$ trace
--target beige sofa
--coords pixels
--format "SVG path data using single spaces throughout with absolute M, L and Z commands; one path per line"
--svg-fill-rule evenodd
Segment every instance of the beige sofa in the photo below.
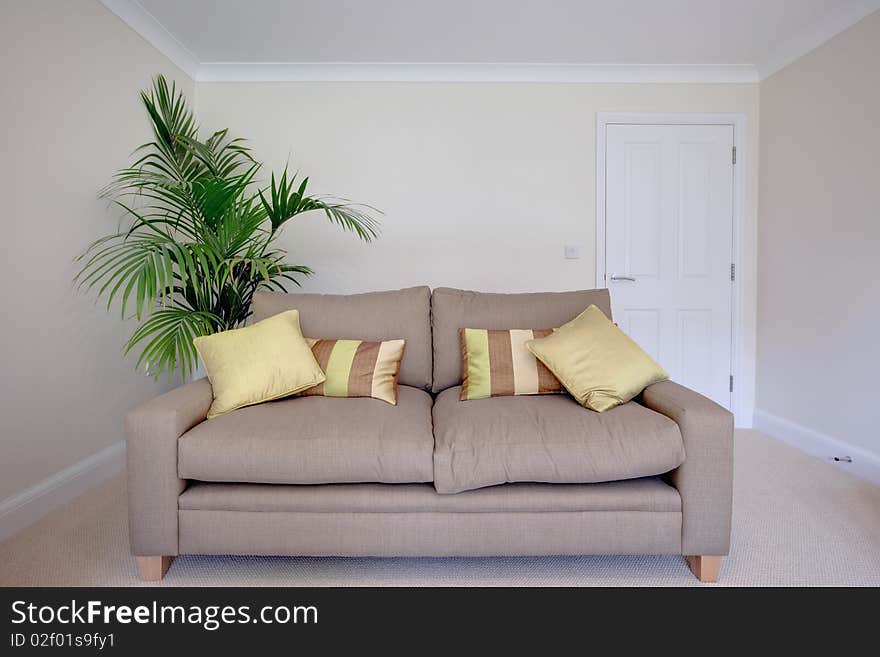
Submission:
M 563 324 L 592 303 L 611 316 L 608 290 L 529 294 L 492 294 L 422 287 L 395 291 L 345 296 L 257 293 L 254 304 L 255 321 L 292 307 L 299 310 L 304 334 L 314 338 L 407 339 L 396 407 L 375 399 L 290 398 L 241 409 L 208 422 L 205 418 L 213 396 L 205 378 L 182 386 L 131 411 L 126 420 L 131 545 L 144 579 L 160 579 L 177 554 L 388 556 L 485 556 L 614 554 L 684 554 L 698 578 L 713 582 L 730 543 L 733 419 L 729 412 L 702 396 L 671 381 L 652 385 L 636 400 L 601 414 L 581 408 L 567 395 L 518 396 L 460 402 L 461 366 L 459 328 L 548 328 Z

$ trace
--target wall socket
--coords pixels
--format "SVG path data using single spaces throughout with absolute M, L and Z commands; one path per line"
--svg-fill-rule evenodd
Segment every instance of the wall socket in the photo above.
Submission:
M 564 255 L 565 259 L 580 259 L 581 255 L 581 250 L 580 245 L 574 244 L 564 244 Z

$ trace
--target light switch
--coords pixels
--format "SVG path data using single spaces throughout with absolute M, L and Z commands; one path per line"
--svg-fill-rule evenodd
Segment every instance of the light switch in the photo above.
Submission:
M 580 246 L 575 244 L 564 244 L 564 255 L 565 259 L 578 259 L 581 257 L 580 252 Z

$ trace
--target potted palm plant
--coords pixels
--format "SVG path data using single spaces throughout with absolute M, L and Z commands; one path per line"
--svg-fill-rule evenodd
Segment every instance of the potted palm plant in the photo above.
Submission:
M 93 290 L 106 301 L 108 310 L 117 301 L 123 317 L 134 316 L 140 323 L 125 345 L 125 354 L 139 348 L 137 367 L 156 377 L 179 370 L 184 380 L 189 379 L 199 364 L 192 338 L 241 326 L 250 315 L 253 293 L 260 288 L 284 291 L 286 283 L 299 284 L 297 278 L 313 273 L 308 267 L 288 263 L 276 242 L 284 223 L 303 213 L 316 212 L 367 242 L 379 236 L 373 208 L 332 198 L 307 195 L 308 177 L 298 180 L 285 169 L 262 187 L 257 178 L 262 168 L 241 139 L 229 137 L 226 129 L 215 132 L 203 141 L 199 139 L 197 125 L 182 93 L 161 75 L 140 95 L 151 124 L 153 140 L 137 148 L 135 163 L 117 172 L 101 194 L 124 212 L 119 230 L 95 240 L 77 260 L 81 266 L 74 280 L 79 289 Z

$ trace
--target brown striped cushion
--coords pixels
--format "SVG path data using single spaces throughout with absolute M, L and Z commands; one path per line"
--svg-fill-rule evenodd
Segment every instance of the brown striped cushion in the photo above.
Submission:
M 487 397 L 563 393 L 563 387 L 556 377 L 525 346 L 526 341 L 546 337 L 552 333 L 554 329 L 525 329 L 497 330 L 464 328 L 460 330 L 463 381 L 460 400 L 481 399 Z
M 371 397 L 397 405 L 397 380 L 405 345 L 404 339 L 376 342 L 353 340 L 330 340 L 306 338 L 313 354 L 326 377 L 325 382 L 299 393 L 304 396 L 350 397 Z

